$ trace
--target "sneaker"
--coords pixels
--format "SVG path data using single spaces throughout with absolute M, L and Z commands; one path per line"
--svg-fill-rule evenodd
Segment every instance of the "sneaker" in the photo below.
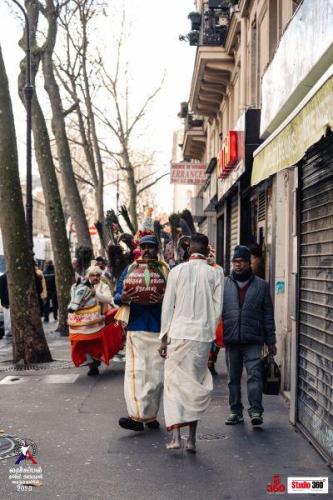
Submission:
M 263 420 L 262 413 L 258 412 L 254 412 L 250 414 L 251 423 L 254 427 L 255 426 L 263 424 Z
M 119 419 L 119 426 L 125 429 L 127 429 L 135 431 L 144 431 L 144 426 L 142 422 L 138 422 L 134 420 L 129 417 L 128 418 L 124 417 L 123 417 Z
M 146 424 L 149 429 L 159 429 L 160 427 L 160 425 L 158 421 L 156 420 L 149 422 Z
M 226 418 L 225 423 L 227 425 L 234 425 L 245 422 L 242 414 L 232 413 Z

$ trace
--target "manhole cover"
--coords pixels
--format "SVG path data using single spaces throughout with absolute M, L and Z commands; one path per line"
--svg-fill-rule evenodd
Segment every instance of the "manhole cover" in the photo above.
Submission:
M 9 435 L 0 435 L 0 460 L 2 460 L 15 456 L 19 455 L 19 451 L 21 444 L 20 440 L 17 436 Z
M 33 370 L 37 371 L 42 370 L 56 369 L 63 368 L 75 368 L 71 360 L 56 360 L 49 363 L 32 364 L 27 368 L 24 366 L 18 366 L 10 362 L 2 362 L 0 368 L 0 372 L 22 371 Z
M 198 434 L 197 437 L 198 440 L 209 441 L 219 440 L 228 439 L 228 436 L 224 435 L 221 433 L 209 433 L 205 434 Z
M 11 385 L 16 384 L 23 383 L 29 379 L 26 377 L 21 377 L 9 376 L 5 376 L 0 382 L 1 385 Z

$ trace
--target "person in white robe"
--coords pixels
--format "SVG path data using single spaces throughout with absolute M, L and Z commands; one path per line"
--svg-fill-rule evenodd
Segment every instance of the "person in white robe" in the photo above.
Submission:
M 180 449 L 180 427 L 189 426 L 189 436 L 187 441 L 186 450 L 190 452 L 196 452 L 196 431 L 198 421 L 209 405 L 213 385 L 212 378 L 207 366 L 211 343 L 214 339 L 217 325 L 222 313 L 224 276 L 222 268 L 216 269 L 210 266 L 207 261 L 208 249 L 208 238 L 204 235 L 198 233 L 192 236 L 190 246 L 190 260 L 172 269 L 169 275 L 162 308 L 162 317 L 160 338 L 162 342 L 159 350 L 162 357 L 166 357 L 164 377 L 164 409 L 167 431 L 173 431 L 171 442 L 167 445 L 168 449 Z

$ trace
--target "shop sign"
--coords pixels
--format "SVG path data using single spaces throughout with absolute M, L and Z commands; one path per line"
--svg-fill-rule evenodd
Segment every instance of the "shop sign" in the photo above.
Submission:
M 171 162 L 170 183 L 178 184 L 197 185 L 203 184 L 207 181 L 207 176 L 206 172 L 207 164 L 201 163 L 183 162 L 179 163 Z
M 238 180 L 245 171 L 245 163 L 244 161 L 240 161 L 233 169 L 231 173 L 226 178 L 218 180 L 218 199 L 220 200 L 230 189 Z
M 237 131 L 229 131 L 223 142 L 223 145 L 218 158 L 219 177 L 223 179 L 228 176 L 231 171 L 241 158 L 240 152 L 243 150 L 242 143 L 244 139 L 244 133 Z
M 295 110 L 293 118 L 285 122 L 263 145 L 258 148 L 254 154 L 254 160 L 252 174 L 251 184 L 255 185 L 272 175 L 286 168 L 293 166 L 304 156 L 305 152 L 311 145 L 315 143 L 324 135 L 327 127 L 333 127 L 333 76 L 331 76 L 314 94 L 306 104 L 300 103 L 299 107 Z M 317 89 L 314 88 L 311 92 Z

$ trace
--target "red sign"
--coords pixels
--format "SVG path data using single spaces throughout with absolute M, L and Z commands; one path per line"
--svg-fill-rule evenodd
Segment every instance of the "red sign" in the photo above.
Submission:
M 96 225 L 90 225 L 89 227 L 89 231 L 90 235 L 95 235 L 97 234 L 97 230 L 95 226 Z
M 191 185 L 205 184 L 207 177 L 206 170 L 207 164 L 186 162 L 179 163 L 171 162 L 171 169 L 170 182 L 176 184 L 185 184 Z
M 286 489 L 286 488 L 285 484 L 281 483 L 281 476 L 278 474 L 274 474 L 271 483 L 268 484 L 266 488 L 267 493 L 272 494 L 281 494 L 285 493 Z
M 236 131 L 229 131 L 228 136 L 224 139 L 222 148 L 219 154 L 219 175 L 221 178 L 225 178 L 233 168 L 239 159 L 239 133 Z

